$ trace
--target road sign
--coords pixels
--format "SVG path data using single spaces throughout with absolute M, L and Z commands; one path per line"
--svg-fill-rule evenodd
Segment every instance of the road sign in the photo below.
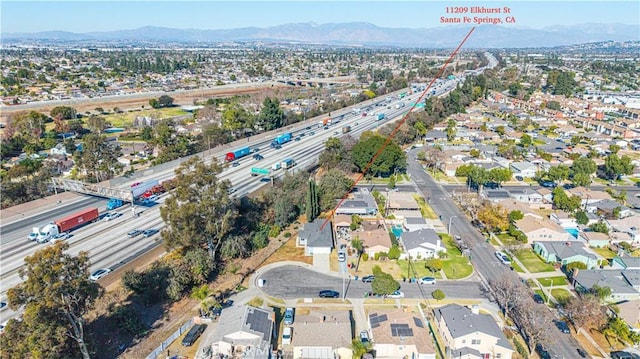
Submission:
M 270 174 L 270 170 L 266 169 L 259 168 L 255 167 L 253 167 L 252 166 L 251 171 L 252 174 L 265 175 L 265 176 Z

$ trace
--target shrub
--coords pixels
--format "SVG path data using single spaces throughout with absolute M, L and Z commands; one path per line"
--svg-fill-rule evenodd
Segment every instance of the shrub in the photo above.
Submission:
M 289 232 L 285 232 L 284 235 L 285 238 L 289 238 L 291 237 L 291 233 Z
M 380 259 L 381 254 L 380 252 L 376 252 L 374 255 L 374 258 L 376 261 Z
M 445 297 L 445 295 L 443 291 L 439 289 L 436 289 L 431 293 L 432 297 L 438 301 L 443 300 Z
M 400 257 L 401 251 L 400 249 L 397 245 L 393 245 L 390 249 L 388 254 L 388 258 L 391 259 L 397 259 Z
M 369 256 L 367 253 L 363 253 L 362 256 L 362 260 L 364 261 L 368 261 L 369 257 Z
M 269 232 L 269 236 L 270 238 L 274 238 L 278 236 L 280 234 L 281 230 L 280 226 L 276 225 L 272 225 L 270 230 Z
M 529 354 L 527 349 L 522 345 L 519 340 L 515 339 L 513 341 L 517 351 L 523 359 L 527 359 Z

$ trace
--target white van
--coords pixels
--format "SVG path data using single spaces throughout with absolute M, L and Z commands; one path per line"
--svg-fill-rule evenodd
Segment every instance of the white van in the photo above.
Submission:
M 292 328 L 290 327 L 284 327 L 282 337 L 282 345 L 289 345 L 291 344 Z

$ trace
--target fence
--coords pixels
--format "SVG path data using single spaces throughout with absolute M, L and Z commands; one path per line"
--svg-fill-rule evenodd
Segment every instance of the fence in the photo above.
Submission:
M 159 357 L 163 353 L 166 348 L 170 346 L 172 342 L 176 340 L 181 335 L 190 328 L 194 321 L 192 318 L 183 325 L 171 335 L 146 357 L 146 359 L 155 359 Z

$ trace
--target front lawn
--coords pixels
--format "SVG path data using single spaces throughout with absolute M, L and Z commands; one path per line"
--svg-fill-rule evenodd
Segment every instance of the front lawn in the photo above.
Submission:
M 430 276 L 438 279 L 442 278 L 441 273 L 437 272 L 433 273 L 425 267 L 425 260 L 411 260 L 411 268 L 412 269 L 408 270 L 409 261 L 400 259 L 396 261 L 404 278 L 421 278 L 426 276 Z
M 437 219 L 438 217 L 431 207 L 427 204 L 424 198 L 418 195 L 413 196 L 417 203 L 419 204 L 421 213 L 424 218 L 431 219 Z
M 501 233 L 496 235 L 500 241 L 504 246 L 519 245 L 523 243 L 518 241 L 517 242 L 516 238 L 507 233 Z
M 567 278 L 563 276 L 558 276 L 554 277 L 550 277 L 540 278 L 538 280 L 543 287 L 560 286 L 567 285 L 568 283 Z
M 448 279 L 459 279 L 468 277 L 473 271 L 473 266 L 469 263 L 469 259 L 461 254 L 459 250 L 453 242 L 451 236 L 441 233 L 440 236 L 447 250 L 447 258 L 443 262 L 443 271 Z
M 518 260 L 525 266 L 528 271 L 532 273 L 547 272 L 552 272 L 555 270 L 553 265 L 544 262 L 530 249 L 525 250 L 518 250 L 515 254 Z
M 616 256 L 616 252 L 612 251 L 608 248 L 591 248 L 591 250 L 592 250 L 604 258 L 608 260 L 613 258 Z
M 551 290 L 551 294 L 556 301 L 560 303 L 566 303 L 568 299 L 570 299 L 572 295 L 571 294 L 570 292 L 564 289 L 556 288 L 558 289 L 553 289 Z

